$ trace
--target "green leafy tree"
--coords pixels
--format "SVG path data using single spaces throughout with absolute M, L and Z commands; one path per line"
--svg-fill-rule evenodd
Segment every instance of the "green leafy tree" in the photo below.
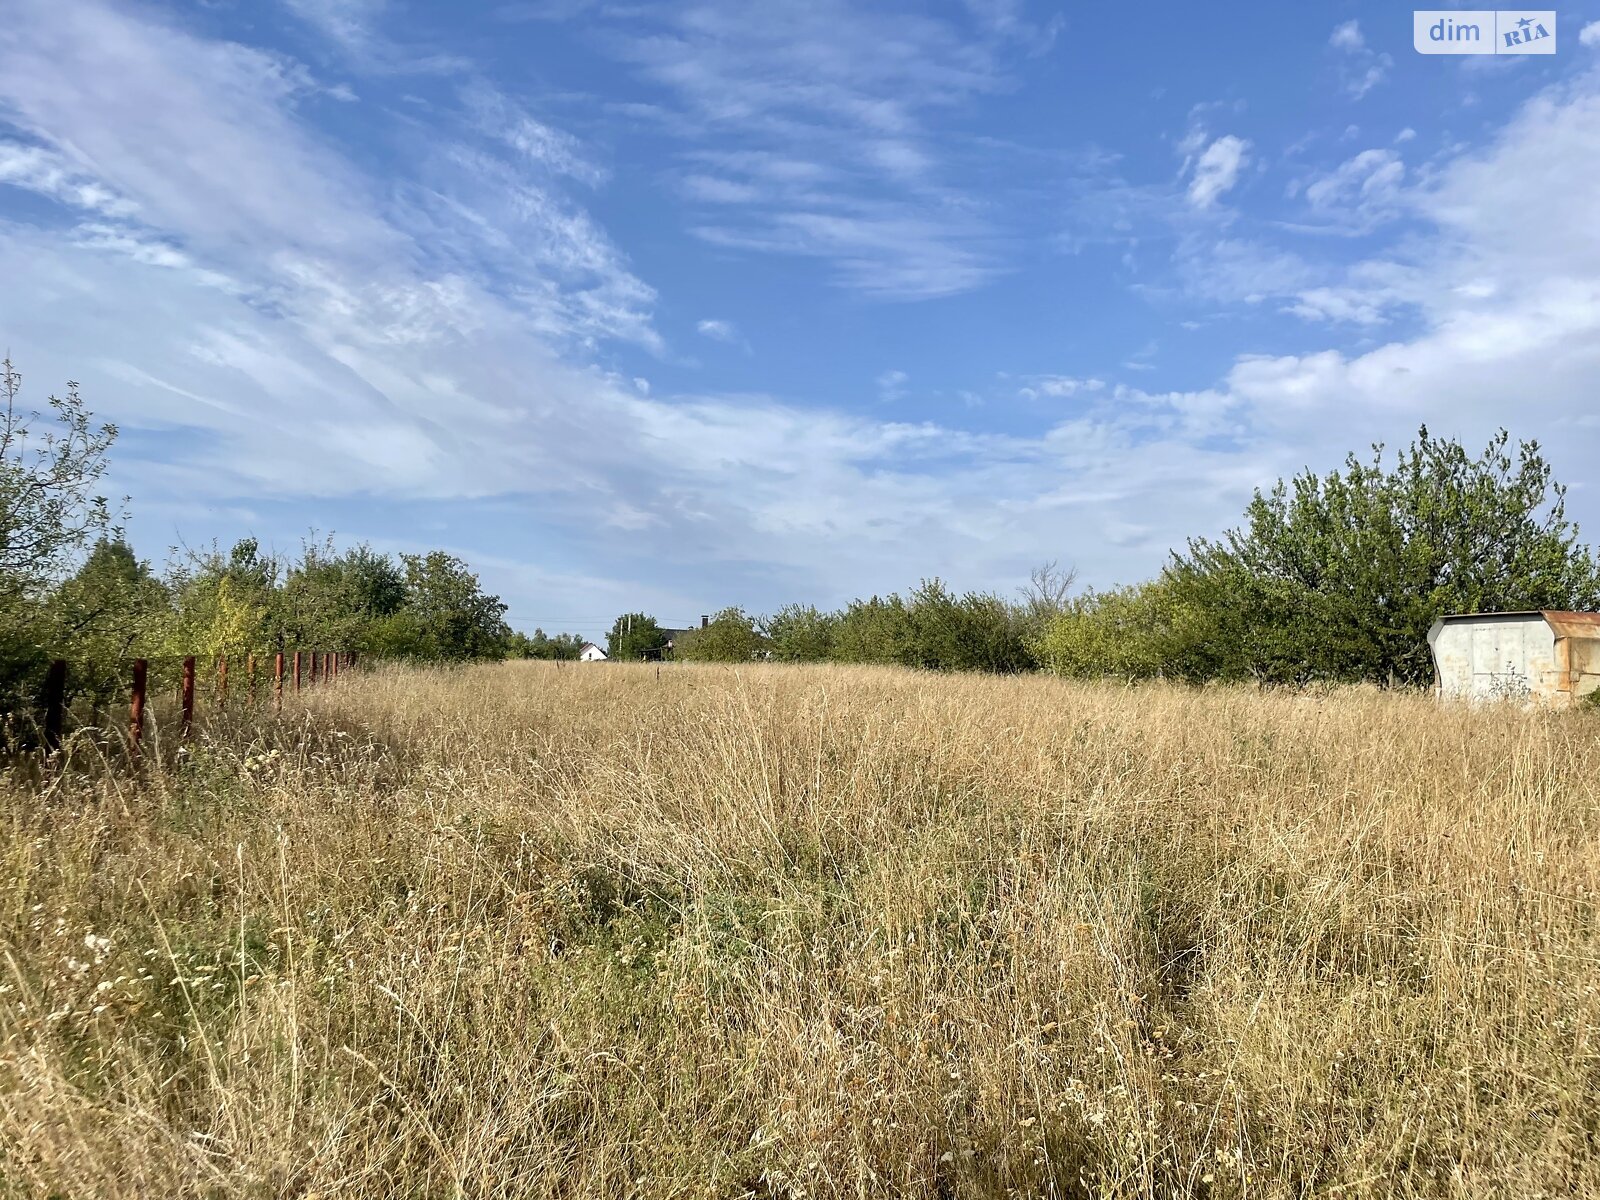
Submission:
M 835 661 L 850 663 L 896 663 L 906 661 L 910 651 L 910 625 L 905 603 L 896 593 L 885 599 L 874 596 L 868 600 L 855 599 L 837 616 L 832 629 L 832 656 Z
M 1024 637 L 1025 624 L 1016 608 L 995 595 L 983 593 L 955 594 L 939 579 L 925 580 L 903 599 L 900 595 L 853 601 L 832 624 L 832 656 L 836 661 L 893 663 L 926 669 L 1007 672 L 1025 669 L 1034 662 Z
M 76 383 L 68 382 L 66 397 L 48 397 L 53 424 L 40 428 L 44 415 L 19 408 L 21 377 L 8 358 L 0 362 L 0 508 L 0 603 L 37 595 L 39 589 L 57 580 L 74 554 L 111 528 L 114 517 L 107 498 L 94 492 L 107 467 L 106 454 L 118 431 L 111 425 L 95 425 L 78 392 Z
M 238 542 L 227 556 L 215 549 L 169 569 L 167 586 L 173 605 L 153 642 L 152 650 L 166 660 L 192 655 L 204 660 L 222 656 L 237 658 L 265 648 L 269 643 L 276 598 L 274 583 L 275 565 L 259 556 L 254 538 Z
M 690 661 L 717 662 L 748 662 L 765 652 L 767 640 L 758 629 L 755 619 L 736 607 L 730 607 L 716 614 L 704 628 L 688 631 L 675 648 L 676 657 Z
M 503 658 L 511 631 L 503 619 L 507 606 L 496 596 L 484 592 L 477 577 L 461 559 L 440 550 L 423 555 L 404 555 L 405 604 L 395 612 L 372 622 L 368 634 L 369 644 L 376 655 L 448 662 Z
M 95 492 L 106 468 L 106 453 L 116 436 L 115 426 L 95 424 L 74 383 L 68 382 L 65 397 L 48 397 L 49 416 L 21 407 L 21 378 L 8 357 L 0 362 L 0 713 L 24 703 L 42 675 L 46 662 L 63 651 L 63 646 L 44 644 L 61 633 L 47 610 L 48 591 L 68 573 L 75 557 L 88 545 L 111 530 L 116 517 L 107 499 Z
M 88 695 L 100 703 L 126 686 L 128 662 L 152 652 L 168 614 L 168 593 L 146 563 L 138 559 L 129 545 L 118 537 L 100 539 L 78 570 L 57 588 L 47 606 L 48 626 L 56 654 L 69 660 L 69 682 L 72 695 Z
M 900 662 L 929 669 L 981 671 L 1007 673 L 1025 669 L 1035 665 L 1024 641 L 1024 624 L 1018 612 L 1001 598 L 985 593 L 954 594 L 940 579 L 924 580 L 908 599 Z
M 827 660 L 833 654 L 835 629 L 839 620 L 836 614 L 823 612 L 812 605 L 789 604 L 763 622 L 773 660 L 784 662 L 818 662 Z
M 622 614 L 617 618 L 607 636 L 607 655 L 613 661 L 635 661 L 646 656 L 664 651 L 669 638 L 653 617 L 640 612 Z
M 1187 622 L 1186 635 L 1169 646 L 1183 673 L 1191 676 L 1295 681 L 1312 679 L 1426 682 L 1433 676 L 1426 631 L 1444 613 L 1593 607 L 1600 602 L 1600 571 L 1565 514 L 1565 492 L 1534 442 L 1512 443 L 1502 430 L 1476 458 L 1455 441 L 1435 439 L 1426 431 L 1387 468 L 1380 445 L 1367 463 L 1349 455 L 1343 468 L 1322 477 L 1308 471 L 1253 498 L 1242 526 L 1217 541 L 1196 540 L 1170 564 L 1164 579 Z
M 289 567 L 277 606 L 282 641 L 286 647 L 314 647 L 337 650 L 371 650 L 368 633 L 375 622 L 398 613 L 407 601 L 406 576 L 394 560 L 362 544 L 341 554 L 335 551 L 330 540 L 320 544 L 306 544 L 300 562 Z
M 1103 591 L 1089 591 L 1070 601 L 1064 609 L 1051 617 L 1029 647 L 1041 666 L 1059 674 L 1085 678 L 1110 676 L 1127 679 L 1149 678 L 1166 673 L 1182 675 L 1186 647 L 1204 645 L 1204 637 L 1191 626 L 1171 587 L 1164 579 Z M 1202 620 L 1200 631 L 1209 630 Z

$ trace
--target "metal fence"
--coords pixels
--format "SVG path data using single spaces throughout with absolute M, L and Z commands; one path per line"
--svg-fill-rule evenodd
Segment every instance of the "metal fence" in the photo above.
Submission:
M 261 669 L 263 664 L 254 653 L 234 662 L 235 673 L 231 681 L 234 696 L 253 705 L 270 695 L 275 712 L 281 710 L 285 691 L 295 694 L 307 688 L 329 683 L 357 666 L 356 651 L 297 651 L 290 653 L 279 652 L 272 656 L 270 673 Z M 56 754 L 62 747 L 69 704 L 69 665 L 66 659 L 52 660 L 46 673 L 42 696 L 42 745 L 47 754 Z M 141 658 L 131 660 L 128 719 L 128 743 L 130 755 L 138 758 L 144 736 L 150 689 L 149 659 Z M 182 738 L 191 736 L 196 710 L 197 656 L 182 657 L 176 691 Z M 230 698 L 230 659 L 221 655 L 214 660 L 214 701 L 219 711 L 226 709 Z

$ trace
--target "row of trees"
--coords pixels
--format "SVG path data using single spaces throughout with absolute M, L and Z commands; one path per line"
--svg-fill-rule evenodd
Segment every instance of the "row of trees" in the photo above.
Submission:
M 297 649 L 356 650 L 372 657 L 458 662 L 542 651 L 537 639 L 517 638 L 504 622 L 505 604 L 485 591 L 463 561 L 442 551 L 393 557 L 362 546 L 340 552 L 328 541 L 308 543 L 294 556 L 265 553 L 255 539 L 243 539 L 230 548 L 176 554 L 160 573 L 138 557 L 119 533 L 120 510 L 97 492 L 116 427 L 96 424 L 72 383 L 63 397 L 50 397 L 48 414 L 26 411 L 20 404 L 21 377 L 7 359 L 0 371 L 0 714 L 28 702 L 49 659 L 66 658 L 75 693 L 103 697 L 125 686 L 129 659 L 146 657 L 160 668 L 185 655 L 232 656 Z
M 1381 446 L 1322 477 L 1309 471 L 1254 496 L 1241 526 L 1216 539 L 1193 539 L 1154 579 L 1136 585 L 1071 595 L 1072 574 L 1046 566 L 1016 600 L 985 592 L 956 593 L 935 579 L 905 594 L 855 601 L 837 612 L 794 604 L 762 618 L 732 607 L 679 639 L 674 656 L 685 660 L 881 662 L 936 669 L 1012 672 L 1040 667 L 1070 676 L 1205 680 L 1429 682 L 1434 671 L 1426 638 L 1431 624 L 1444 613 L 1536 609 L 1590 609 L 1600 606 L 1600 568 L 1565 513 L 1565 489 L 1554 480 L 1536 442 L 1514 444 L 1502 430 L 1478 456 L 1425 430 L 1389 465 Z M 646 614 L 631 614 L 619 619 L 610 636 L 612 658 L 635 658 L 664 644 L 667 637 Z
M 678 638 L 673 653 L 690 661 L 881 662 L 928 669 L 1012 672 L 1043 667 L 1067 675 L 1271 681 L 1354 680 L 1419 683 L 1432 678 L 1427 629 L 1442 613 L 1600 607 L 1600 567 L 1565 514 L 1565 494 L 1534 442 L 1514 444 L 1502 430 L 1477 457 L 1425 430 L 1389 465 L 1380 446 L 1322 477 L 1309 471 L 1253 497 L 1241 526 L 1216 539 L 1194 539 L 1145 584 L 1072 595 L 1072 572 L 1043 567 L 1019 597 L 953 590 L 935 578 L 902 595 L 857 600 L 834 612 L 796 604 L 761 619 L 734 607 Z M 159 575 L 119 537 L 117 509 L 97 491 L 116 429 L 94 423 L 72 383 L 46 416 L 19 408 L 20 376 L 5 360 L 0 377 L 0 714 L 25 697 L 49 658 L 66 657 L 81 689 L 120 687 L 128 658 L 165 659 L 311 648 L 357 650 L 369 657 L 458 662 L 509 657 L 573 659 L 584 644 L 575 634 L 512 633 L 500 598 L 486 593 L 464 562 L 444 552 L 390 557 L 363 545 L 340 552 L 329 542 L 308 542 L 296 556 L 266 554 L 254 539 L 177 557 Z M 624 660 L 660 653 L 669 635 L 645 613 L 620 616 L 607 639 L 611 658 Z
M 66 658 L 76 694 L 105 696 L 125 687 L 129 660 L 145 657 L 165 670 L 184 655 L 233 658 L 310 648 L 360 651 L 365 657 L 441 662 L 499 659 L 512 650 L 515 638 L 503 619 L 505 604 L 482 590 L 476 577 L 461 560 L 441 551 L 393 558 L 362 545 L 339 553 L 330 543 L 309 543 L 293 558 L 264 554 L 255 539 L 240 540 L 227 553 L 217 549 L 178 557 L 159 575 L 118 536 L 98 540 L 77 570 L 53 586 L 25 594 L 15 605 L 22 619 L 7 621 L 7 637 L 0 641 L 0 665 L 10 694 L 24 693 L 50 658 Z
M 824 611 L 809 605 L 792 604 L 767 617 L 754 616 L 735 606 L 717 613 L 705 626 L 678 635 L 671 656 L 684 661 L 739 662 L 761 659 L 783 662 L 889 663 L 927 669 L 1015 672 L 1038 665 L 1032 646 L 1047 632 L 1050 619 L 1066 610 L 1073 576 L 1051 564 L 1039 569 L 1020 600 L 1011 600 L 991 592 L 956 593 L 938 579 L 926 580 L 907 593 L 854 601 L 839 611 Z M 625 661 L 662 655 L 668 643 L 668 633 L 647 613 L 629 613 L 617 618 L 608 635 L 608 657 Z
M 1320 680 L 1423 684 L 1434 678 L 1427 633 L 1434 620 L 1445 614 L 1543 609 L 1591 610 L 1600 605 L 1600 568 L 1565 513 L 1565 494 L 1534 442 L 1514 444 L 1503 430 L 1475 457 L 1455 441 L 1434 438 L 1425 429 L 1388 467 L 1381 446 L 1365 462 L 1351 454 L 1342 469 L 1320 476 L 1310 470 L 1253 497 L 1242 526 L 1215 540 L 1194 539 L 1151 582 L 1078 596 L 1035 646 L 1041 665 L 1065 674 L 1297 683 Z

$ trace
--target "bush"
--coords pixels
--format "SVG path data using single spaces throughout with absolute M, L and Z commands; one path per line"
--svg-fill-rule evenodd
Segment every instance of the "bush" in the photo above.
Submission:
M 1169 588 L 1161 580 L 1099 592 L 1090 591 L 1075 599 L 1065 610 L 1049 620 L 1042 636 L 1032 645 L 1040 664 L 1055 673 L 1080 678 L 1112 676 L 1130 679 L 1149 678 L 1168 673 L 1183 674 L 1178 668 L 1180 635 L 1175 618 L 1175 604 Z
M 675 648 L 675 656 L 686 661 L 719 662 L 748 662 L 763 655 L 766 647 L 766 638 L 757 630 L 755 620 L 736 606 L 721 611 L 703 628 L 690 631 L 681 637 Z

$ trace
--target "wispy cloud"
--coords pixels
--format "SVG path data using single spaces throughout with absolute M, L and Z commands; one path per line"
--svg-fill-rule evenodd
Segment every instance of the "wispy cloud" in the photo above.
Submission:
M 1403 200 L 1406 173 L 1404 164 L 1398 153 L 1388 148 L 1374 148 L 1359 153 L 1331 170 L 1297 182 L 1291 189 L 1291 194 L 1301 194 L 1314 215 L 1340 228 L 1363 233 L 1395 215 Z
M 390 12 L 389 0 L 281 0 L 288 10 L 336 47 L 347 61 L 362 71 L 373 74 L 445 74 L 465 72 L 471 66 L 465 59 L 424 48 L 407 46 L 393 40 L 383 27 Z
M 736 325 L 731 321 L 719 318 L 708 318 L 697 321 L 696 332 L 707 339 L 729 345 L 740 347 L 748 354 L 751 349 L 747 340 Z
M 135 204 L 121 196 L 68 160 L 66 156 L 41 146 L 0 140 L 0 183 L 29 190 L 72 207 L 119 218 L 134 217 L 138 210 Z
M 1059 375 L 1040 375 L 1027 377 L 1018 392 L 1019 397 L 1030 400 L 1042 398 L 1069 398 L 1103 392 L 1107 385 L 1103 379 Z
M 1335 27 L 1328 43 L 1339 55 L 1339 71 L 1342 88 L 1353 100 L 1360 100 L 1385 79 L 1393 64 L 1392 55 L 1375 51 L 1368 45 L 1357 20 L 1349 20 Z
M 1329 40 L 1329 44 L 1337 49 L 1348 51 L 1359 51 L 1365 48 L 1366 44 L 1357 20 L 1352 19 L 1336 26 Z
M 814 257 L 829 262 L 840 285 L 884 298 L 913 299 L 947 295 L 981 286 L 1005 268 L 999 238 L 983 205 L 965 193 L 946 147 L 930 135 L 925 118 L 1007 89 L 1007 55 L 1045 46 L 1054 34 L 1024 20 L 1018 6 L 998 0 L 974 4 L 967 22 L 918 14 L 880 12 L 838 0 L 817 3 L 786 0 L 754 8 L 734 0 L 710 0 L 689 8 L 662 10 L 617 29 L 610 41 L 613 52 L 673 98 L 683 119 L 674 126 L 690 143 L 679 188 L 685 198 L 708 209 L 693 230 L 716 245 L 752 252 Z
M 1224 135 L 1210 142 L 1195 158 L 1187 194 L 1191 204 L 1198 208 L 1209 208 L 1224 194 L 1233 188 L 1248 160 L 1250 142 L 1232 135 Z
M 374 26 L 387 5 L 387 0 L 283 0 L 287 8 L 301 19 L 314 26 L 327 36 L 351 48 L 365 49 L 370 46 L 375 36 Z
M 538 119 L 516 102 L 482 79 L 473 79 L 463 86 L 460 94 L 479 131 L 515 151 L 523 161 L 554 174 L 573 178 L 592 187 L 603 184 L 608 173 L 586 154 L 577 138 Z
M 879 400 L 883 403 L 894 403 L 904 399 L 907 393 L 907 387 L 910 377 L 904 370 L 890 369 L 879 374 L 876 379 Z

